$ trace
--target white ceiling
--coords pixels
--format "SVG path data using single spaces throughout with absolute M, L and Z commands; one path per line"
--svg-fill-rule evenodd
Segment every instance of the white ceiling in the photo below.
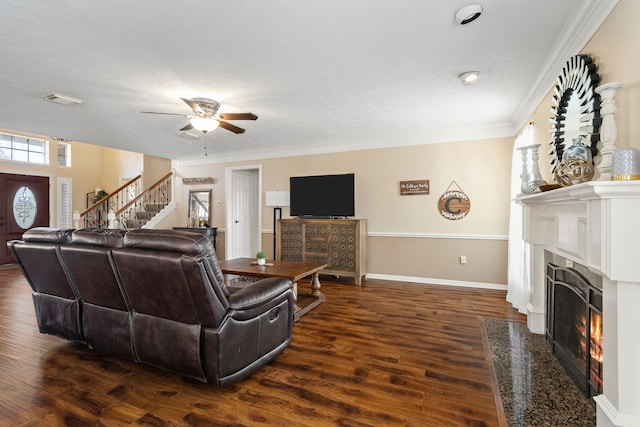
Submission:
M 578 53 L 618 0 L 277 0 L 261 1 L 239 0 L 110 0 L 3 0 L 0 16 L 0 127 L 188 161 L 202 161 L 206 142 L 209 162 L 392 146 L 409 145 L 514 135 L 551 87 L 567 58 Z M 209 97 L 224 103 L 221 112 L 252 112 L 260 116 L 256 122 L 232 122 L 248 130 L 240 136 L 220 128 L 194 142 L 176 135 L 187 119 L 179 116 L 147 115 L 140 111 L 191 113 L 180 97 Z M 474 1 L 485 8 L 480 19 L 463 27 L 452 19 L 457 9 Z M 82 105 L 64 106 L 44 101 L 41 96 L 52 91 L 86 100 Z M 463 86 L 456 76 L 468 70 L 479 70 L 482 76 L 475 86 Z

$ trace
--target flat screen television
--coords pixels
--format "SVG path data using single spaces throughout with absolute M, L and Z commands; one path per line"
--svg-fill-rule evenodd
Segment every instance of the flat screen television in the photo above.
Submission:
M 354 173 L 349 174 L 329 175 L 290 177 L 290 215 L 300 217 L 318 217 L 322 218 L 341 217 L 351 217 L 355 215 L 354 198 Z

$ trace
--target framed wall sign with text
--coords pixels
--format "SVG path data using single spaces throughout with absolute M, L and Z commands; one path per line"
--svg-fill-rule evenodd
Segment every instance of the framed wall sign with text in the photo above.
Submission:
M 429 194 L 429 180 L 416 180 L 412 181 L 400 181 L 400 195 L 418 195 Z

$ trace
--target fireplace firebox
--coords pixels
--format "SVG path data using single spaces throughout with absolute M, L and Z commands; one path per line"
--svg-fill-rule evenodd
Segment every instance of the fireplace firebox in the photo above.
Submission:
M 561 262 L 562 267 L 555 263 L 559 259 L 546 263 L 547 301 L 546 336 L 552 350 L 562 367 L 588 398 L 602 393 L 603 380 L 602 351 L 603 342 L 602 329 L 602 290 L 593 283 L 578 270 L 568 266 L 573 263 Z

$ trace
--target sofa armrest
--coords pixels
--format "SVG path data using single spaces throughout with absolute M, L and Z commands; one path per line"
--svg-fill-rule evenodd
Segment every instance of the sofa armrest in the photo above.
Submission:
M 232 310 L 248 310 L 260 306 L 269 301 L 284 294 L 288 290 L 290 290 L 293 298 L 292 283 L 289 279 L 273 277 L 260 280 L 244 287 L 233 293 L 229 297 L 229 305 Z

